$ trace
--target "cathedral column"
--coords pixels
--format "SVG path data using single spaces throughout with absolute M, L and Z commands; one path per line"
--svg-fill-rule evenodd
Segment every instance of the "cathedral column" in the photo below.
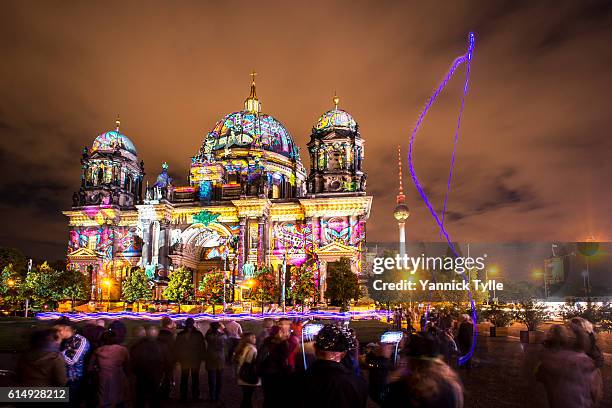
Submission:
M 142 227 L 142 237 L 143 239 L 141 259 L 142 259 L 142 267 L 144 268 L 148 265 L 150 261 L 149 261 L 151 250 L 150 245 L 151 247 L 151 237 L 150 220 L 144 220 Z
M 168 265 L 169 245 L 169 223 L 166 221 L 164 221 L 161 227 L 159 238 L 159 243 L 160 247 L 158 259 L 158 264 L 162 265 L 163 268 L 167 270 Z
M 265 229 L 266 223 L 266 216 L 258 217 L 258 240 L 257 261 L 258 265 L 263 265 L 265 262 L 265 257 L 267 250 L 268 244 L 267 246 L 266 227 Z
M 325 294 L 327 287 L 327 281 L 326 283 L 327 275 L 327 261 L 323 260 L 319 262 L 319 302 L 324 303 L 325 301 Z
M 238 251 L 238 270 L 242 271 L 246 258 L 248 245 L 245 244 L 245 240 L 248 239 L 248 217 L 240 217 L 239 222 L 239 228 Z

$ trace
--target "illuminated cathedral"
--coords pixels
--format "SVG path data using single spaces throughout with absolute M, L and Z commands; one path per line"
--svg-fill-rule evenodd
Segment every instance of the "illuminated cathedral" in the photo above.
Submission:
M 308 172 L 302 163 L 300 151 L 286 127 L 274 117 L 262 112 L 253 76 L 250 93 L 244 103 L 244 109 L 225 115 L 205 136 L 201 147 L 191 159 L 188 185 L 176 185 L 168 172 L 168 167 L 164 162 L 154 184 L 146 184 L 144 166 L 132 141 L 121 132 L 118 118 L 115 129 L 96 136 L 91 148 L 84 148 L 82 158 L 81 188 L 73 196 L 73 208 L 63 213 L 69 218 L 68 264 L 91 276 L 91 299 L 107 298 L 102 282 L 112 282 L 112 297 L 118 299 L 122 280 L 136 267 L 143 268 L 155 284 L 155 297 L 160 300 L 168 278 L 177 267 L 185 267 L 192 271 L 195 287 L 205 274 L 221 269 L 237 288 L 265 264 L 280 273 L 312 269 L 323 302 L 328 264 L 348 256 L 355 273 L 360 274 L 365 249 L 366 225 L 373 198 L 366 195 L 366 175 L 363 168 L 364 146 L 357 123 L 351 115 L 338 107 L 339 100 L 335 95 L 333 108 L 321 115 L 313 127 L 307 147 L 311 163 Z

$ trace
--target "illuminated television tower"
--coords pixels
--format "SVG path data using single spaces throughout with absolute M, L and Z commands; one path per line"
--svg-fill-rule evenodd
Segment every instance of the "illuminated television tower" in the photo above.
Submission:
M 405 202 L 405 196 L 403 191 L 402 170 L 402 159 L 400 146 L 398 144 L 398 166 L 399 188 L 397 198 L 397 204 L 393 214 L 398 223 L 399 231 L 399 255 L 403 257 L 406 253 L 406 245 L 405 222 L 408 218 L 410 214 L 409 209 Z

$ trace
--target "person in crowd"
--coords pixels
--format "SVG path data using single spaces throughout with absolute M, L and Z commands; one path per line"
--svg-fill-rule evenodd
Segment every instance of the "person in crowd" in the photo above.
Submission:
M 130 357 L 131 365 L 135 378 L 134 406 L 138 408 L 145 407 L 147 403 L 151 408 L 159 407 L 160 404 L 164 372 L 168 364 L 166 360 L 168 356 L 166 349 L 166 345 L 158 338 L 159 334 L 158 328 L 154 326 L 149 326 L 146 330 L 147 335 L 134 345 L 130 351 Z
M 141 325 L 137 325 L 139 326 L 135 326 L 132 330 L 132 337 L 127 344 L 127 347 L 130 352 L 132 348 L 132 347 L 137 344 L 143 339 L 146 338 L 147 333 L 145 327 Z
M 464 356 L 470 352 L 472 345 L 473 333 L 473 324 L 471 319 L 469 315 L 463 314 L 461 318 L 461 322 L 459 326 L 457 337 L 457 345 L 461 356 Z M 461 368 L 471 368 L 471 358 L 459 366 Z
M 64 316 L 55 322 L 53 327 L 57 332 L 61 342 L 60 347 L 60 351 L 64 358 L 66 366 L 67 386 L 69 387 L 70 403 L 71 406 L 79 406 L 83 396 L 82 391 L 83 380 L 85 375 L 85 359 L 90 348 L 90 346 L 86 338 L 77 333 L 69 319 Z
M 382 403 L 383 408 L 427 407 L 446 408 L 463 408 L 463 388 L 457 374 L 439 358 L 439 351 L 436 339 L 430 336 L 419 334 L 411 336 L 406 348 L 407 356 L 406 367 L 399 374 L 399 378 L 389 384 L 388 392 Z
M 83 328 L 82 332 L 83 336 L 87 339 L 90 345 L 90 352 L 92 352 L 100 346 L 102 345 L 102 334 L 106 331 L 105 326 L 105 319 L 97 319 L 87 323 Z
M 585 340 L 578 337 L 583 336 L 588 340 L 588 333 L 577 332 L 574 328 L 563 325 L 553 325 L 549 330 L 544 344 L 545 350 L 541 355 L 540 362 L 536 369 L 535 375 L 537 380 L 543 383 L 547 395 L 549 407 L 558 408 L 590 408 L 596 406 L 601 399 L 603 393 L 601 372 L 597 368 L 594 360 L 582 351 L 578 350 L 579 344 Z
M 353 371 L 356 375 L 360 375 L 359 358 L 359 345 L 356 334 L 352 328 L 345 328 L 345 334 L 349 341 L 349 348 L 345 354 L 341 362 L 349 369 Z
M 368 372 L 368 393 L 371 399 L 380 405 L 387 392 L 389 374 L 393 368 L 394 364 L 393 353 L 394 346 L 391 344 L 381 344 L 371 343 L 366 346 L 365 361 Z
M 265 339 L 270 336 L 272 328 L 274 325 L 274 320 L 270 318 L 265 318 L 262 323 L 262 329 L 257 336 L 257 346 L 258 350 L 263 344 Z
M 102 336 L 102 346 L 95 350 L 89 363 L 89 372 L 94 372 L 97 378 L 97 390 L 98 406 L 103 407 L 114 407 L 124 406 L 127 399 L 128 385 L 128 376 L 127 378 L 129 360 L 127 347 L 119 344 L 116 332 L 108 330 Z
M 439 343 L 440 348 L 440 352 L 444 359 L 447 364 L 450 364 L 452 357 L 457 354 L 458 350 L 456 343 L 452 335 L 450 327 L 446 329 L 437 331 L 437 339 Z
M 189 379 L 191 376 L 191 385 L 192 397 L 194 401 L 200 401 L 199 374 L 204 348 L 204 336 L 195 327 L 195 322 L 193 318 L 186 318 L 184 328 L 177 336 L 175 343 L 174 354 L 181 366 L 180 398 L 182 402 L 187 402 L 187 397 L 189 386 Z
M 303 344 L 300 342 L 297 349 L 297 354 L 295 358 L 295 382 L 300 383 L 305 373 L 307 368 L 316 360 L 316 355 L 314 346 L 315 336 L 309 334 L 305 334 L 303 338 L 304 340 Z
M 213 402 L 219 401 L 223 382 L 223 374 L 225 366 L 225 358 L 227 337 L 224 330 L 224 325 L 219 322 L 212 322 L 208 331 L 205 336 L 205 348 L 204 359 L 208 377 L 208 383 L 210 400 Z
M 242 390 L 242 399 L 240 408 L 252 408 L 252 398 L 256 388 L 262 384 L 256 373 L 256 361 L 257 357 L 256 334 L 248 332 L 244 333 L 235 351 L 234 358 L 236 366 L 236 374 L 237 382 Z
M 593 326 L 591 322 L 581 317 L 575 317 L 570 320 L 569 325 L 576 334 L 578 338 L 582 341 L 578 344 L 578 348 L 584 352 L 593 359 L 597 368 L 602 368 L 604 364 L 604 357 L 598 346 Z M 586 333 L 588 337 L 581 336 L 580 332 Z
M 289 329 L 284 329 L 279 326 L 273 326 L 268 337 L 265 340 L 258 355 L 258 367 L 262 380 L 262 386 L 264 394 L 264 407 L 277 407 L 283 405 L 287 400 L 287 394 L 291 380 L 290 375 L 292 371 L 289 362 L 289 357 L 291 353 L 291 344 L 289 341 Z
M 233 355 L 236 348 L 242 337 L 243 333 L 242 327 L 239 323 L 234 320 L 230 320 L 225 322 L 224 323 L 225 329 L 225 333 L 227 337 L 227 342 L 228 354 L 227 352 L 228 361 L 231 361 Z
M 127 328 L 125 324 L 120 320 L 115 320 L 110 323 L 108 330 L 114 332 L 116 336 L 117 345 L 118 344 L 124 344 L 126 338 L 127 332 Z
M 333 325 L 325 325 L 319 332 L 316 338 L 315 347 L 317 359 L 307 370 L 304 380 L 303 394 L 305 407 L 316 407 L 353 408 L 366 407 L 367 399 L 367 385 L 363 379 L 341 363 L 350 346 L 351 340 L 347 335 L 346 330 Z
M 19 385 L 26 387 L 56 387 L 65 386 L 67 381 L 66 372 L 66 365 L 63 356 L 59 353 L 60 339 L 56 329 L 47 329 L 33 332 L 30 338 L 30 347 L 28 351 L 20 356 L 17 366 L 17 374 Z
M 164 348 L 163 349 L 165 354 L 164 359 L 165 362 L 163 376 L 161 383 L 160 395 L 162 399 L 168 399 L 170 396 L 170 392 L 174 385 L 174 368 L 176 360 L 174 353 L 174 348 L 176 324 L 170 317 L 164 316 L 161 320 L 161 327 L 159 331 L 158 338 L 159 342 L 163 344 Z
M 425 311 L 421 316 L 420 319 L 419 323 L 420 325 L 420 331 L 423 332 L 425 331 L 426 327 L 427 320 L 426 313 Z

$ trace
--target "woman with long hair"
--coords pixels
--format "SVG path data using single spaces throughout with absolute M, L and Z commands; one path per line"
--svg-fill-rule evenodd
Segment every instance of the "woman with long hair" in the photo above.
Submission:
M 243 395 L 240 408 L 252 408 L 252 398 L 256 387 L 261 385 L 261 381 L 257 375 L 255 367 L 257 356 L 257 351 L 256 344 L 257 338 L 254 333 L 249 332 L 243 334 L 241 339 L 234 353 L 234 361 L 236 365 L 236 370 L 237 384 L 241 387 Z

